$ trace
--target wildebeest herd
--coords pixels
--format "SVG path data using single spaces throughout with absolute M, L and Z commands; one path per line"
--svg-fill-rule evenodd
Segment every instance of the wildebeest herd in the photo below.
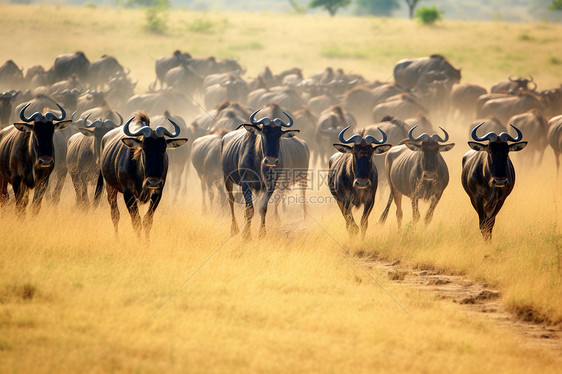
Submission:
M 324 71 L 306 76 L 298 67 L 275 74 L 267 67 L 252 79 L 244 78 L 245 69 L 234 59 L 196 58 L 179 50 L 155 61 L 156 78 L 146 93 L 135 94 L 136 83 L 115 57 L 105 55 L 92 62 L 81 52 L 57 56 L 52 67 L 32 66 L 25 72 L 9 59 L 0 68 L 0 193 L 3 206 L 13 197 L 18 215 L 24 214 L 33 188 L 32 212 L 37 213 L 45 193 L 56 203 L 69 173 L 76 192 L 76 203 L 85 209 L 97 204 L 105 186 L 116 233 L 119 219 L 117 196 L 122 193 L 137 234 L 150 233 L 154 213 L 160 201 L 169 170 L 175 200 L 181 196 L 190 163 L 200 177 L 203 207 L 229 202 L 232 219 L 231 233 L 238 233 L 234 204 L 241 201 L 245 206 L 244 238 L 251 237 L 250 223 L 254 214 L 253 194 L 261 195 L 258 208 L 261 218 L 260 235 L 265 234 L 267 209 L 274 192 L 295 186 L 306 187 L 309 169 L 328 167 L 328 186 L 344 217 L 347 230 L 352 235 L 360 231 L 364 237 L 379 184 L 389 187 L 389 200 L 379 221 L 384 223 L 394 200 L 399 228 L 402 220 L 401 195 L 411 199 L 414 222 L 420 218 L 418 200 L 430 201 L 424 222 L 428 225 L 449 181 L 448 165 L 440 154 L 454 148 L 445 129 L 434 131 L 433 121 L 465 123 L 471 149 L 462 158 L 462 184 L 478 214 L 481 234 L 490 240 L 496 216 L 515 185 L 515 170 L 508 153 L 523 150 L 529 141 L 527 163 L 539 163 L 548 144 L 554 151 L 557 169 L 562 148 L 562 87 L 539 91 L 532 77 L 511 77 L 488 90 L 475 84 L 461 83 L 461 71 L 440 55 L 398 61 L 393 72 L 394 82 L 367 81 L 363 76 L 328 67 Z M 352 208 L 364 206 L 359 227 L 353 219 Z M 147 214 L 141 220 L 138 205 L 150 202 Z M 92 199 L 87 186 L 95 187 Z

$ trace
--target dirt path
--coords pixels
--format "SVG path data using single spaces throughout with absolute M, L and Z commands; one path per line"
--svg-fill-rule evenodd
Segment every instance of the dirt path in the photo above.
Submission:
M 506 310 L 502 302 L 500 293 L 487 287 L 483 284 L 466 278 L 462 276 L 441 274 L 431 270 L 418 270 L 398 261 L 391 263 L 363 258 L 362 262 L 368 268 L 375 269 L 385 273 L 390 279 L 408 287 L 414 288 L 424 292 L 432 292 L 437 298 L 449 300 L 457 304 L 465 311 L 472 313 L 518 332 L 521 337 L 529 344 L 549 349 L 562 351 L 562 328 L 527 322 Z

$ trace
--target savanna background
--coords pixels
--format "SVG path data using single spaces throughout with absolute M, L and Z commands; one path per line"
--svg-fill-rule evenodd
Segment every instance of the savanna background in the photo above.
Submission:
M 450 372 L 461 373 L 502 372 L 508 373 L 559 372 L 562 362 L 560 351 L 529 343 L 516 331 L 467 312 L 454 303 L 389 280 L 387 275 L 368 266 L 369 261 L 402 261 L 418 269 L 464 275 L 500 291 L 502 303 L 517 317 L 556 328 L 562 321 L 562 238 L 560 234 L 559 183 L 550 148 L 539 167 L 525 167 L 524 151 L 513 157 L 518 176 L 515 189 L 498 216 L 492 243 L 482 241 L 476 215 L 460 183 L 460 159 L 467 152 L 467 124 L 453 122 L 436 124 L 447 129 L 456 148 L 444 155 L 452 178 L 429 226 L 411 224 L 411 208 L 405 199 L 403 228 L 397 231 L 393 208 L 385 226 L 375 224 L 388 197 L 388 189 L 379 190 L 365 241 L 349 238 L 336 204 L 309 204 L 310 215 L 303 223 L 299 206 L 288 205 L 281 214 L 281 221 L 268 220 L 268 237 L 247 242 L 230 235 L 230 218 L 221 209 L 202 215 L 199 182 L 193 170 L 187 177 L 188 192 L 176 202 L 165 196 L 156 213 L 150 244 L 136 239 L 120 196 L 120 236 L 115 238 L 107 204 L 86 213 L 75 208 L 72 186 L 68 179 L 60 206 L 44 201 L 40 214 L 19 221 L 9 207 L 3 209 L 0 248 L 0 372 Z M 267 65 L 275 72 L 298 65 L 306 76 L 330 66 L 361 74 L 369 80 L 391 81 L 394 64 L 400 59 L 440 53 L 462 70 L 462 80 L 488 87 L 512 74 L 533 76 L 540 89 L 558 87 L 562 81 L 562 25 L 539 19 L 518 23 L 496 20 L 446 19 L 429 27 L 405 18 L 353 17 L 349 15 L 301 14 L 244 9 L 201 12 L 176 8 L 165 10 L 166 30 L 156 33 L 147 30 L 146 10 L 91 6 L 77 7 L 43 4 L 26 5 L 0 4 L 0 61 L 11 59 L 25 68 L 37 64 L 50 67 L 56 55 L 81 50 L 92 60 L 106 53 L 116 56 L 138 82 L 136 92 L 143 92 L 154 79 L 154 60 L 179 48 L 197 57 L 237 58 L 250 78 Z M 310 196 L 330 196 L 326 188 L 309 190 Z

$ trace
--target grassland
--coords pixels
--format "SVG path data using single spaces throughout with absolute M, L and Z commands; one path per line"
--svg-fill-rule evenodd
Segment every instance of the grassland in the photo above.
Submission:
M 452 179 L 429 227 L 411 225 L 411 210 L 405 200 L 405 227 L 398 232 L 392 213 L 385 227 L 375 225 L 388 191 L 380 191 L 365 242 L 349 239 L 335 204 L 310 205 L 310 217 L 302 224 L 297 206 L 288 206 L 280 224 L 270 221 L 268 238 L 247 243 L 229 236 L 230 219 L 222 214 L 201 215 L 198 182 L 194 173 L 188 175 L 189 195 L 177 203 L 165 198 L 157 211 L 150 246 L 134 238 L 129 219 L 121 203 L 121 236 L 115 240 L 107 205 L 85 215 L 73 207 L 73 192 L 68 184 L 60 207 L 45 204 L 39 216 L 17 221 L 9 208 L 3 211 L 0 250 L 0 372 L 399 372 L 510 373 L 557 372 L 562 364 L 561 354 L 527 345 L 516 332 L 463 312 L 457 305 L 428 294 L 398 287 L 374 270 L 367 275 L 343 252 L 372 254 L 390 261 L 399 259 L 417 266 L 466 275 L 500 290 L 505 304 L 515 312 L 554 323 L 562 322 L 562 237 L 560 233 L 559 185 L 551 152 L 539 168 L 525 168 L 520 158 L 514 160 L 518 173 L 517 186 L 499 215 L 492 243 L 484 244 L 477 230 L 477 217 L 460 185 L 460 158 L 468 148 L 463 124 L 445 124 L 457 146 L 445 155 Z M 143 32 L 144 13 L 136 10 L 0 6 L 3 36 L 0 40 L 0 62 L 10 58 L 26 68 L 38 63 L 48 67 L 58 54 L 81 49 L 91 59 L 105 53 L 115 55 L 139 81 L 139 91 L 154 79 L 153 59 L 179 48 L 197 56 L 238 57 L 252 77 L 267 64 L 275 71 L 299 65 L 307 75 L 330 65 L 365 75 L 369 79 L 389 80 L 394 63 L 401 58 L 441 53 L 463 69 L 463 80 L 487 86 L 512 74 L 532 74 L 541 89 L 560 85 L 562 25 L 470 22 L 447 22 L 428 28 L 405 20 L 315 17 L 298 15 L 171 12 L 167 34 L 157 35 Z M 325 197 L 326 189 L 310 192 Z

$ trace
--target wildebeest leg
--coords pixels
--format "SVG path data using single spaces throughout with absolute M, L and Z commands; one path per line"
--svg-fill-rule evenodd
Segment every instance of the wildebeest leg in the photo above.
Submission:
M 153 222 L 153 216 L 156 209 L 161 199 L 161 193 L 154 193 L 151 195 L 150 204 L 148 210 L 143 219 L 143 225 L 147 242 L 150 238 L 150 233 Z
M 352 208 L 351 201 L 346 201 L 342 202 L 338 201 L 338 204 L 346 222 L 346 228 L 350 236 L 356 235 L 359 230 L 359 228 L 355 222 L 352 213 Z
M 425 217 L 425 224 L 427 225 L 431 222 L 433 215 L 435 209 L 439 201 L 440 201 L 441 195 L 437 196 L 432 196 L 430 201 L 430 205 Z
M 53 204 L 57 205 L 59 204 L 61 195 L 66 179 L 67 170 L 64 170 L 64 172 L 62 171 L 57 175 L 58 177 L 57 182 L 53 190 L 52 195 Z
M 0 177 L 0 206 L 4 207 L 4 205 L 8 202 L 9 198 L 8 189 L 8 182 L 6 178 Z
M 236 221 L 234 209 L 234 200 L 235 200 L 234 196 L 232 192 L 233 187 L 233 183 L 230 179 L 226 178 L 225 179 L 225 188 L 227 192 L 228 196 L 231 213 L 232 220 L 231 227 L 231 235 L 237 234 L 239 230 L 239 228 Z
M 379 219 L 379 224 L 384 224 L 388 216 L 389 211 L 393 200 L 393 190 L 391 186 L 389 189 L 389 198 L 386 206 L 380 218 Z
M 413 217 L 413 221 L 414 223 L 418 222 L 420 218 L 419 205 L 419 197 L 417 193 L 414 193 L 411 198 L 412 210 Z
M 361 218 L 361 239 L 363 240 L 365 236 L 367 228 L 368 228 L 368 218 L 370 214 L 374 204 L 374 200 L 369 200 L 365 202 L 364 207 L 363 214 Z
M 252 200 L 252 193 L 250 185 L 246 182 L 242 182 L 241 186 L 246 205 L 245 206 L 245 225 L 244 229 L 243 234 L 244 239 L 251 239 L 251 221 L 253 217 L 254 213 L 254 208 Z
M 118 233 L 118 225 L 120 217 L 120 214 L 118 209 L 117 200 L 118 190 L 108 185 L 107 186 L 106 188 L 107 192 L 107 198 L 110 206 L 111 212 L 111 218 L 114 225 L 115 235 L 119 234 Z
M 137 234 L 137 236 L 140 240 L 141 230 L 141 220 L 140 215 L 138 209 L 138 204 L 136 198 L 130 190 L 124 189 L 123 192 L 124 200 L 130 215 L 133 227 Z
M 44 178 L 46 179 L 41 180 L 37 187 L 35 188 L 33 200 L 32 205 L 32 214 L 36 215 L 40 212 L 41 202 L 46 191 L 48 186 L 48 178 Z M 23 207 L 24 211 L 27 205 L 28 197 L 26 196 L 25 200 L 26 200 Z
M 99 200 L 102 193 L 103 185 L 103 176 L 100 171 L 98 176 L 95 188 L 93 204 L 93 207 L 96 208 L 99 204 Z
M 560 152 L 556 151 L 554 151 L 555 155 L 556 166 L 557 170 L 557 178 L 559 174 L 560 163 L 559 156 L 560 156 Z
M 261 225 L 259 235 L 260 239 L 264 237 L 266 233 L 266 227 L 265 225 L 267 209 L 268 203 L 270 198 L 273 193 L 273 190 L 269 191 L 268 189 L 263 195 L 260 201 L 259 210 L 259 211 L 261 218 Z
M 401 205 L 402 199 L 402 194 L 395 189 L 394 188 L 392 193 L 396 207 L 396 214 L 398 229 L 399 227 L 400 230 L 403 217 L 403 213 Z

